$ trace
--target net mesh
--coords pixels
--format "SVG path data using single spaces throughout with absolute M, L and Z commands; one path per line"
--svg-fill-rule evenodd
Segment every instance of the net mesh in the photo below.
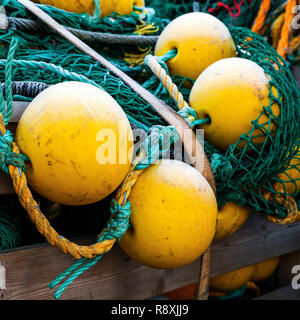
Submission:
M 227 201 L 233 201 L 249 206 L 255 211 L 281 218 L 287 217 L 286 201 L 288 194 L 296 199 L 299 209 L 299 155 L 296 156 L 299 148 L 299 92 L 295 81 L 286 63 L 267 42 L 264 38 L 244 27 L 231 27 L 230 31 L 237 46 L 238 56 L 258 63 L 270 78 L 270 104 L 264 107 L 262 115 L 257 119 L 253 119 L 253 131 L 244 134 L 237 143 L 231 146 L 224 154 L 205 141 L 205 150 L 212 164 L 216 179 L 219 205 L 223 204 Z M 0 31 L 0 81 L 8 83 L 12 81 L 32 81 L 43 82 L 50 85 L 68 80 L 84 81 L 99 86 L 110 94 L 122 107 L 130 120 L 143 129 L 156 125 L 167 125 L 163 119 L 141 98 L 120 80 L 115 77 L 88 56 L 83 54 L 60 36 L 38 33 L 32 33 L 11 29 Z M 141 49 L 134 46 L 120 46 L 108 45 L 104 47 L 100 44 L 94 43 L 93 48 L 126 73 L 138 81 L 147 89 L 170 105 L 174 110 L 179 111 L 164 87 L 144 64 L 133 64 L 126 61 L 127 54 L 141 53 Z M 126 16 L 113 15 L 96 21 L 87 15 L 70 13 L 47 6 L 40 7 L 61 23 L 75 28 L 127 34 L 135 33 L 138 25 L 146 24 L 137 13 Z M 151 16 L 151 21 L 157 28 L 158 33 L 166 23 L 166 18 L 171 19 L 185 10 L 192 11 L 191 1 L 165 1 L 165 5 L 172 5 L 166 12 L 163 6 L 156 10 L 157 16 Z M 33 18 L 16 0 L 4 0 L 7 16 Z M 187 101 L 190 91 L 182 85 L 186 79 L 179 76 L 173 76 L 172 79 Z M 206 1 L 198 1 L 201 10 L 216 9 L 216 4 Z M 232 23 L 224 18 L 227 25 L 250 25 L 253 21 L 236 22 Z M 272 108 L 276 103 L 281 109 L 280 118 L 274 115 Z M 11 47 L 12 39 L 18 42 L 18 47 L 12 56 Z M 233 19 L 225 7 L 221 7 L 213 12 L 222 12 Z M 264 137 L 263 142 L 259 144 L 252 142 L 257 135 Z M 253 1 L 253 18 L 255 15 L 258 1 Z M 158 4 L 153 0 L 145 3 L 155 8 Z M 13 100 L 31 100 L 25 97 L 13 96 Z M 274 135 L 270 130 L 271 123 L 277 129 Z M 262 124 L 260 120 L 264 115 L 268 120 Z M 146 48 L 148 53 L 153 53 L 153 47 Z M 2 102 L 8 98 L 8 91 Z M 292 192 L 287 191 L 292 184 Z M 284 200 L 278 202 L 278 196 Z

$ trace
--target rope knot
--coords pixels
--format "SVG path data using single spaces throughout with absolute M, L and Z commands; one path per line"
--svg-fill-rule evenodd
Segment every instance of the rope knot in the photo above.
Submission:
M 231 174 L 233 170 L 233 168 L 230 161 L 225 157 L 220 154 L 214 153 L 211 158 L 211 165 L 213 169 L 214 174 L 217 175 L 221 174 L 225 177 L 229 177 Z
M 184 118 L 192 129 L 194 128 L 196 124 L 195 121 L 197 121 L 197 115 L 196 110 L 188 106 L 184 106 L 178 113 L 179 115 Z
M 129 226 L 129 220 L 131 212 L 131 209 L 130 202 L 128 202 L 123 206 L 122 206 L 114 199 L 113 199 L 110 207 L 111 217 L 108 222 L 106 228 L 102 230 L 101 234 L 99 236 L 98 241 L 103 241 L 107 240 L 116 239 L 119 241 L 126 232 Z
M 172 144 L 179 140 L 178 132 L 175 127 L 169 126 L 165 127 L 165 126 L 156 125 L 150 129 L 150 133 L 145 140 L 141 143 L 140 150 L 145 152 L 147 154 L 146 158 L 141 160 L 136 167 L 136 170 L 141 170 L 145 169 L 152 164 L 156 162 L 159 158 L 164 156 L 169 151 Z
M 8 165 L 12 165 L 19 168 L 24 172 L 26 171 L 25 161 L 26 162 L 30 161 L 29 160 L 26 156 L 12 151 L 13 143 L 13 137 L 10 131 L 8 130 L 7 130 L 4 135 L 0 135 L 0 167 L 5 173 L 9 173 Z

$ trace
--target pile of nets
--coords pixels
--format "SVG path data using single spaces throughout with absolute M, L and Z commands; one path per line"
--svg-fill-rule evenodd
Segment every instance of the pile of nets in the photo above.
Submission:
M 282 182 L 277 176 L 287 169 L 299 146 L 299 107 L 300 103 L 297 85 L 286 63 L 267 42 L 264 38 L 246 28 L 232 26 L 237 25 L 251 26 L 259 7 L 259 1 L 245 2 L 242 4 L 253 7 L 253 16 L 247 15 L 248 21 L 238 22 L 229 14 L 230 19 L 223 21 L 228 24 L 237 48 L 239 57 L 246 58 L 258 63 L 271 78 L 270 105 L 264 107 L 264 114 L 268 116 L 269 122 L 277 126 L 276 136 L 272 136 L 263 126 L 259 124 L 259 119 L 253 119 L 253 131 L 244 134 L 237 143 L 231 146 L 224 154 L 205 141 L 205 150 L 211 162 L 216 178 L 218 202 L 222 206 L 227 200 L 250 206 L 255 211 L 265 215 L 283 219 L 288 215 L 289 196 L 296 200 L 299 208 L 300 200 L 298 196 L 299 190 L 289 195 L 285 189 L 276 188 L 276 182 Z M 16 95 L 10 97 L 10 84 L 15 81 L 33 81 L 45 83 L 49 85 L 69 80 L 84 81 L 97 86 L 108 92 L 121 106 L 132 123 L 147 131 L 154 125 L 168 125 L 165 121 L 142 99 L 119 79 L 58 35 L 36 32 L 26 32 L 13 27 L 6 30 L 0 30 L 0 82 L 5 83 L 8 89 L 0 102 L 4 113 L 4 101 L 21 100 L 31 101 L 28 97 Z M 156 8 L 156 14 L 147 15 L 135 12 L 128 16 L 113 15 L 99 20 L 87 15 L 71 13 L 48 6 L 39 6 L 62 24 L 79 29 L 124 34 L 139 34 L 144 27 L 144 34 L 159 34 L 169 20 L 184 12 L 182 8 L 176 13 L 177 5 L 193 10 L 190 1 L 164 1 L 165 5 L 175 4 L 172 10 L 164 12 L 162 5 L 159 9 L 153 0 L 145 3 Z M 136 46 L 117 46 L 113 44 L 104 46 L 99 43 L 92 43 L 93 48 L 126 73 L 141 83 L 144 87 L 171 106 L 174 110 L 179 111 L 163 86 L 143 63 L 140 56 L 153 52 L 154 46 L 143 48 Z M 8 17 L 17 17 L 35 20 L 16 0 L 3 0 Z M 228 14 L 226 7 L 218 8 L 210 1 L 198 1 L 199 8 L 217 15 Z M 182 85 L 186 79 L 174 75 L 172 79 L 187 100 L 191 91 Z M 258 145 L 252 143 L 254 129 L 259 129 L 261 135 L 265 136 L 265 143 Z M 281 116 L 277 117 L 271 113 L 271 106 L 275 103 L 281 107 Z M 296 181 L 286 177 L 284 183 L 288 181 L 296 185 Z M 278 96 L 272 94 L 272 87 L 277 90 Z M 238 142 L 244 142 L 245 147 L 239 147 Z M 132 63 L 137 55 L 137 63 Z M 299 166 L 294 165 L 297 171 Z
M 214 15 L 227 25 L 238 26 L 251 27 L 259 9 L 261 1 L 257 0 L 248 1 L 248 0 L 237 1 L 227 0 L 220 1 L 212 0 L 214 1 L 206 0 L 193 1 L 185 0 L 171 0 L 162 2 L 158 0 L 146 0 L 146 5 L 155 9 L 156 12 L 159 17 L 166 18 L 172 20 L 183 14 L 195 11 L 205 12 Z
M 171 0 L 162 2 L 158 0 L 147 0 L 146 5 L 155 9 L 157 16 L 172 20 L 185 13 L 196 11 L 206 12 L 215 16 L 228 26 L 245 27 L 251 29 L 259 12 L 261 6 L 263 2 L 262 0 L 225 0 L 221 1 L 215 0 L 201 0 L 197 1 L 181 0 Z M 286 0 L 270 0 L 269 8 L 265 13 L 262 30 L 258 30 L 260 34 L 264 36 L 269 43 L 276 49 L 280 36 L 284 21 L 287 2 Z M 290 64 L 294 64 L 300 61 L 300 48 L 299 27 L 295 32 L 295 37 L 292 41 L 291 46 L 294 49 L 288 53 L 287 60 Z M 263 1 L 266 3 L 269 1 Z

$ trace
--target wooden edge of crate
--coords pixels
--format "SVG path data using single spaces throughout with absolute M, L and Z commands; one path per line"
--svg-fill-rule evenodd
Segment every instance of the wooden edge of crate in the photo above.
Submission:
M 293 289 L 291 285 L 288 285 L 283 287 L 266 294 L 258 297 L 253 300 L 300 300 L 300 290 Z
M 160 295 L 165 292 L 173 290 L 198 281 L 199 273 L 199 260 L 183 268 L 172 270 L 159 270 L 146 267 L 132 260 L 117 246 L 117 245 L 102 258 L 98 264 L 79 277 L 62 295 L 61 299 L 75 300 L 138 299 L 144 299 Z M 285 226 L 277 226 L 267 221 L 256 214 L 252 214 L 245 225 L 235 234 L 231 238 L 214 243 L 213 247 L 211 276 L 215 276 L 277 256 L 289 253 L 300 249 L 299 235 L 300 231 L 300 222 Z M 11 300 L 52 299 L 53 291 L 47 288 L 48 284 L 59 274 L 75 262 L 75 259 L 65 255 L 55 248 L 44 244 L 4 252 L 0 254 L 0 260 L 6 271 L 6 287 L 4 299 Z M 79 243 L 83 244 L 92 243 L 96 239 L 81 239 Z

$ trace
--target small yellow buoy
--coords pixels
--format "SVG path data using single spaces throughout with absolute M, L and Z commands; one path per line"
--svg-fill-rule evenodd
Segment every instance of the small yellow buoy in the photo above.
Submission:
M 94 0 L 35 0 L 35 2 L 42 4 L 50 5 L 70 12 L 79 13 L 77 14 L 83 13 L 87 13 L 91 15 L 94 13 L 95 8 L 95 4 Z M 133 6 L 144 7 L 144 0 L 101 0 L 100 3 L 101 16 L 107 16 L 115 12 L 117 12 L 122 15 L 129 14 L 133 11 Z
M 18 125 L 16 133 L 16 141 L 22 152 L 29 157 L 30 162 L 27 166 L 27 178 L 32 188 L 49 200 L 63 204 L 72 205 L 84 205 L 96 202 L 101 200 L 113 192 L 122 182 L 129 170 L 133 154 L 133 140 L 132 131 L 128 120 L 124 112 L 115 100 L 107 93 L 92 85 L 79 82 L 65 82 L 51 86 L 40 94 L 32 101 L 23 114 Z
M 164 269 L 172 269 L 184 266 L 194 261 L 204 253 L 212 241 L 216 230 L 217 208 L 217 202 L 213 191 L 206 179 L 194 168 L 184 163 L 173 160 L 164 160 L 150 166 L 143 172 L 132 189 L 129 199 L 132 211 L 130 222 L 132 226 L 123 237 L 120 242 L 121 248 L 126 252 L 128 256 L 142 264 L 155 268 Z
M 155 48 L 155 55 L 160 56 L 173 49 L 177 49 L 177 56 L 167 62 L 171 75 L 178 75 L 196 80 L 203 70 L 213 63 L 222 59 L 236 56 L 236 50 L 235 45 L 228 29 L 222 22 L 215 17 L 209 14 L 199 12 L 195 12 L 182 15 L 174 20 L 164 29 L 159 38 Z
M 238 205 L 232 202 L 228 202 L 219 210 L 217 224 L 217 229 L 215 237 L 215 240 L 219 240 L 232 235 L 242 227 L 248 218 L 250 214 L 251 210 L 246 207 Z
M 269 78 L 258 64 L 247 59 L 239 58 L 228 58 L 214 63 L 205 70 L 196 81 L 191 91 L 189 102 L 196 111 L 199 119 L 210 117 L 211 122 L 201 126 L 205 131 L 205 136 L 208 141 L 212 142 L 215 146 L 224 151 L 232 144 L 236 143 L 242 134 L 246 134 L 252 129 L 253 125 L 251 121 L 255 120 L 262 114 L 264 106 L 269 107 L 270 102 L 269 95 L 270 86 L 269 83 Z M 277 128 L 274 122 L 269 123 L 269 117 L 263 114 L 258 121 L 265 131 L 270 131 L 274 135 Z M 261 130 L 257 129 L 253 131 L 252 140 L 253 143 L 263 143 L 265 138 Z M 272 111 L 274 115 L 279 116 L 280 112 L 280 108 L 277 104 L 273 104 Z M 276 89 L 272 88 L 274 96 L 278 96 Z
M 210 281 L 210 286 L 212 290 L 222 292 L 232 291 L 236 290 L 240 288 L 248 282 L 252 277 L 255 271 L 255 267 L 256 266 L 253 265 L 243 268 L 212 278 Z
M 249 266 L 215 277 L 210 280 L 210 286 L 212 290 L 221 292 L 225 293 L 229 291 L 233 291 L 239 289 L 249 281 L 259 282 L 264 280 L 268 278 L 273 274 L 277 267 L 279 263 L 279 256 L 271 259 L 266 260 L 260 263 Z
M 290 162 L 289 167 L 286 171 L 278 175 L 278 179 L 282 179 L 282 182 L 277 182 L 276 185 L 277 187 L 283 185 L 285 186 L 286 193 L 287 192 L 291 194 L 300 192 L 300 146 L 298 150 L 298 151 L 295 156 L 294 156 Z M 295 179 L 295 182 L 290 181 Z
M 260 282 L 272 276 L 272 275 L 276 269 L 279 263 L 279 257 L 274 257 L 276 258 L 269 259 L 255 265 L 255 271 L 251 279 L 252 281 L 256 282 Z

